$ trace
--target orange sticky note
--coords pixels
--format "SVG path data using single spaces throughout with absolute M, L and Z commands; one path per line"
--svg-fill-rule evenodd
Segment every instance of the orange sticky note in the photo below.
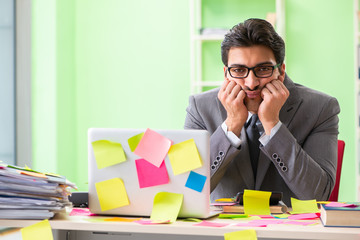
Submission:
M 26 171 L 19 171 L 20 174 L 31 176 L 36 177 L 43 178 L 47 179 L 47 176 L 45 174 L 41 173 L 32 172 Z
M 47 219 L 37 223 L 21 229 L 21 233 L 22 237 L 23 240 L 36 240 L 40 239 L 53 240 L 53 236 L 51 226 L 48 220 Z
M 176 175 L 187 172 L 200 167 L 202 166 L 202 162 L 195 143 L 194 139 L 191 139 L 175 144 L 171 147 L 168 154 L 174 175 Z
M 95 183 L 96 190 L 97 192 L 100 205 L 102 211 L 105 211 L 117 208 L 124 206 L 129 205 L 129 202 L 126 190 L 123 182 L 122 179 L 118 178 L 114 178 L 112 179 L 106 180 L 101 182 Z

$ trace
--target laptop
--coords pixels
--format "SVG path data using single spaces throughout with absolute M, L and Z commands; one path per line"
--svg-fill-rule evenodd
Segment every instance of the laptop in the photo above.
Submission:
M 89 195 L 89 208 L 92 213 L 104 215 L 145 216 L 150 216 L 152 211 L 154 198 L 159 192 L 163 192 L 183 194 L 183 201 L 178 218 L 209 218 L 217 213 L 210 210 L 210 134 L 205 130 L 164 130 L 142 129 L 98 128 L 90 128 L 88 132 L 88 173 Z M 154 162 L 149 160 L 159 152 L 151 152 L 155 149 L 163 154 L 165 150 L 157 144 L 158 136 L 167 140 L 164 148 L 169 147 L 167 139 L 171 141 L 171 146 L 182 146 L 185 154 L 189 153 L 184 146 L 191 146 L 197 150 L 201 162 L 199 166 L 197 157 L 186 157 L 175 165 L 170 159 L 175 159 L 170 150 L 166 153 L 163 162 Z M 127 202 L 119 207 L 104 207 L 102 201 L 106 198 L 103 193 L 110 192 L 120 188 L 116 187 L 106 189 L 102 192 L 99 188 L 101 184 L 110 182 L 115 179 L 122 184 L 124 198 L 128 197 Z M 124 151 L 114 160 L 110 160 L 112 155 L 100 155 L 113 147 Z M 169 180 L 164 180 L 166 173 L 163 178 L 145 175 L 151 174 L 161 169 L 166 172 Z M 200 179 L 200 184 L 198 180 L 194 187 L 189 175 L 192 175 L 191 179 Z M 143 148 L 146 141 L 150 144 L 156 144 L 149 148 Z M 150 151 L 150 155 L 146 156 L 146 151 Z M 149 172 L 145 169 L 154 169 Z M 152 135 L 157 136 L 151 140 Z M 185 168 L 189 166 L 190 170 Z M 143 175 L 141 168 L 145 174 Z

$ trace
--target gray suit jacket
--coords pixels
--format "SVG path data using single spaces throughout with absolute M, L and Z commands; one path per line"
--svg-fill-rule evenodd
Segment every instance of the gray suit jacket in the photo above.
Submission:
M 226 118 L 227 114 L 225 109 L 217 97 L 219 88 L 195 95 L 190 97 L 185 124 L 185 129 L 206 129 L 212 134 L 210 139 L 211 165 L 211 202 L 218 198 L 235 196 L 237 192 L 249 189 L 268 191 L 279 191 L 283 193 L 283 201 L 289 206 L 291 197 L 306 200 L 310 199 L 327 200 L 334 186 L 336 173 L 337 155 L 338 115 L 340 108 L 336 99 L 327 95 L 294 83 L 286 75 L 284 83 L 291 94 L 280 111 L 280 120 L 283 124 L 279 130 L 265 146 L 260 146 L 260 153 L 257 174 L 255 178 L 251 166 L 245 130 L 242 129 L 240 137 L 242 143 L 239 148 L 233 147 L 221 127 Z

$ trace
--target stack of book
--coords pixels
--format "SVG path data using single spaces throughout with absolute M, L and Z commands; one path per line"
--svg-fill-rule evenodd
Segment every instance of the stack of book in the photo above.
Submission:
M 0 219 L 47 219 L 53 217 L 55 213 L 65 211 L 66 206 L 71 206 L 71 203 L 68 197 L 71 189 L 76 189 L 76 185 L 70 182 L 65 178 L 57 175 L 40 173 L 27 168 L 22 168 L 9 165 L 0 165 Z
M 327 204 L 321 204 L 321 214 L 320 218 L 322 222 L 325 227 L 360 227 L 360 202 L 350 203 L 343 203 L 334 202 Z

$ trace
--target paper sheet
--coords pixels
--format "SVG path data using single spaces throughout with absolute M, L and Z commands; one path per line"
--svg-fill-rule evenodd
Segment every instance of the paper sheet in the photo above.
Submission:
M 174 193 L 166 192 L 159 192 L 154 198 L 153 207 L 150 219 L 154 221 L 166 221 L 175 222 L 177 218 L 183 202 L 183 194 Z
M 25 240 L 36 240 L 40 239 L 53 240 L 53 236 L 51 226 L 48 220 L 47 219 L 34 224 L 27 227 L 22 228 L 21 231 L 22 239 Z
M 194 139 L 191 139 L 175 144 L 171 147 L 168 154 L 174 175 L 176 175 L 187 172 L 200 167 L 202 166 L 202 162 L 195 143 Z
M 154 186 L 165 184 L 169 183 L 169 179 L 167 169 L 165 163 L 165 161 L 162 162 L 159 168 L 155 166 L 147 161 L 143 159 L 137 159 L 135 161 L 138 179 L 140 188 L 144 188 Z
M 144 134 L 136 148 L 134 152 L 137 155 L 148 161 L 157 167 L 160 167 L 161 164 L 165 158 L 169 150 L 172 143 L 173 142 L 160 134 L 150 129 L 147 129 Z
M 92 142 L 92 144 L 96 161 L 98 169 L 100 169 L 118 164 L 127 160 L 123 149 L 121 144 L 119 143 L 114 142 L 106 140 L 100 140 Z
M 271 215 L 270 208 L 270 203 L 269 205 L 270 200 L 271 192 L 264 191 L 250 190 L 246 189 L 245 188 L 243 197 L 244 207 L 244 213 L 250 215 Z
M 96 183 L 95 184 L 96 189 L 100 205 L 102 211 L 105 211 L 124 206 L 129 205 L 129 202 L 125 187 L 123 182 L 122 179 L 118 178 L 114 178 L 112 179 L 111 179 Z

